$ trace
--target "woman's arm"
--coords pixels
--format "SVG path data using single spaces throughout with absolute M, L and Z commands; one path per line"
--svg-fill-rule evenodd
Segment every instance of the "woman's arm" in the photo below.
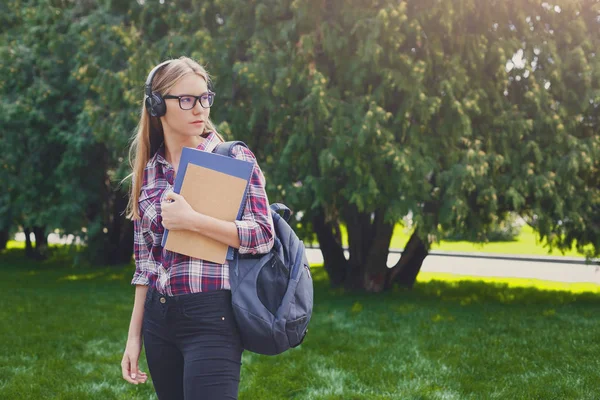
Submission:
M 240 248 L 240 242 L 237 228 L 235 223 L 222 220 L 199 213 L 192 209 L 185 199 L 179 194 L 170 191 L 165 195 L 165 200 L 162 204 L 162 224 L 166 229 L 175 230 L 188 230 L 200 233 L 205 236 L 209 237 L 220 242 L 236 248 Z
M 133 384 L 145 383 L 148 377 L 147 374 L 139 369 L 139 358 L 143 342 L 142 337 L 142 324 L 144 313 L 144 305 L 148 286 L 144 285 L 136 285 L 134 304 L 129 329 L 128 337 L 126 346 L 121 364 L 122 370 L 122 378 Z
M 148 290 L 148 286 L 144 285 L 136 285 L 135 294 L 134 304 L 128 332 L 128 340 L 135 339 L 141 339 L 142 333 L 142 324 L 144 313 L 144 306 L 146 295 Z
M 148 274 L 149 271 L 148 260 L 151 249 L 151 244 L 146 239 L 143 233 L 142 218 L 134 219 L 134 258 L 136 267 L 132 283 L 135 287 L 134 303 L 128 333 L 128 337 L 121 365 L 123 379 L 133 384 L 145 383 L 147 379 L 147 374 L 139 370 L 139 358 L 143 342 L 142 335 L 142 323 L 144 315 L 144 305 L 149 283 Z M 143 216 L 144 210 L 140 210 L 140 216 Z
M 241 221 L 230 222 L 217 219 L 194 211 L 181 195 L 170 191 L 166 196 L 162 204 L 162 223 L 165 228 L 175 230 L 179 229 L 195 231 L 239 250 L 240 254 L 261 254 L 268 253 L 274 244 L 274 231 L 272 217 L 269 210 L 268 201 L 265 189 L 265 179 L 259 167 L 253 154 L 246 148 L 242 146 L 236 146 L 233 151 L 235 158 L 253 162 L 254 166 L 250 183 L 248 187 L 248 193 Z
M 264 254 L 269 252 L 273 246 L 275 236 L 273 222 L 269 207 L 269 204 L 266 192 L 266 181 L 254 155 L 249 149 L 243 146 L 233 146 L 232 153 L 236 159 L 252 162 L 254 166 L 250 182 L 249 181 L 246 204 L 241 220 L 234 221 L 239 239 L 240 243 L 239 250 L 239 254 Z
M 194 211 L 192 219 L 190 223 L 193 231 L 200 233 L 213 239 L 237 249 L 240 247 L 240 241 L 236 224 L 232 222 L 225 221 L 203 214 Z

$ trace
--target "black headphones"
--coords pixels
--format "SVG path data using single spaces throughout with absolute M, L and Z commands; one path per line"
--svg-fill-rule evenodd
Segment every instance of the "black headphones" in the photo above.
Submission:
M 173 60 L 168 60 L 154 67 L 149 74 L 145 83 L 145 105 L 148 112 L 152 117 L 163 117 L 166 113 L 166 104 L 162 96 L 158 93 L 152 91 L 152 83 L 154 76 L 160 68 L 170 63 Z M 211 79 L 207 79 L 207 86 L 210 91 L 212 91 L 212 84 L 210 80 Z
M 166 115 L 166 105 L 162 96 L 158 93 L 152 91 L 152 81 L 155 75 L 159 69 L 166 65 L 172 61 L 168 60 L 154 67 L 149 74 L 145 83 L 145 105 L 148 112 L 152 117 L 160 117 Z

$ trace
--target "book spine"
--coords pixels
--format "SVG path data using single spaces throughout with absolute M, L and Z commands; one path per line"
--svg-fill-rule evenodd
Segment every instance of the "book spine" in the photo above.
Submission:
M 246 204 L 250 182 L 252 176 L 251 176 L 247 183 L 246 189 L 245 189 L 240 206 L 236 220 L 241 220 Z M 226 260 L 230 261 L 234 259 L 235 251 L 234 247 L 229 246 L 227 251 Z

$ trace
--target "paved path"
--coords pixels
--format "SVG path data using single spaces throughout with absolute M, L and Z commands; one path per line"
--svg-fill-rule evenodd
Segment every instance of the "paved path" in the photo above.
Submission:
M 434 254 L 429 255 L 424 261 L 421 271 L 430 272 L 440 272 L 461 275 L 507 277 L 529 278 L 552 281 L 567 282 L 584 282 L 600 284 L 600 265 L 586 265 L 579 259 L 567 259 L 561 263 L 558 257 L 539 258 L 536 262 L 534 258 L 526 258 L 506 256 L 492 256 L 476 254 L 452 255 Z M 319 249 L 307 249 L 307 254 L 310 263 L 323 263 L 323 258 Z M 391 253 L 388 258 L 388 266 L 390 267 L 396 264 L 400 257 L 400 253 Z

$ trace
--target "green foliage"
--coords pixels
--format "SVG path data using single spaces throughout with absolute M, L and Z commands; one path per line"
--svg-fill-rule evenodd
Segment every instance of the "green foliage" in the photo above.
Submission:
M 521 227 L 525 222 L 517 217 L 515 214 L 511 214 L 510 216 L 497 222 L 492 223 L 484 233 L 488 242 L 511 242 L 518 241 L 521 233 Z M 445 241 L 477 241 L 477 237 L 469 237 L 451 230 L 447 232 L 444 232 L 443 237 Z
M 0 181 L 5 191 L 3 195 L 9 210 L 7 225 L 13 226 L 13 220 L 25 226 L 68 226 L 78 217 L 67 211 L 74 202 L 66 201 L 61 192 L 61 159 L 65 150 L 64 137 L 72 125 L 80 108 L 78 101 L 80 93 L 75 81 L 64 78 L 69 75 L 71 66 L 70 60 L 76 51 L 66 34 L 70 23 L 64 15 L 67 11 L 62 3 L 55 4 L 47 1 L 12 1 L 3 6 L 12 14 L 11 22 L 5 27 L 0 40 L 0 73 L 4 78 L 0 86 L 2 97 L 0 104 L 0 146 L 2 150 L 0 156 L 0 165 L 3 171 Z
M 191 56 L 207 66 L 214 79 L 218 102 L 212 110 L 212 118 L 223 126 L 226 137 L 247 141 L 266 172 L 270 201 L 284 201 L 297 211 L 299 232 L 310 237 L 314 215 L 325 214 L 326 220 L 348 224 L 362 216 L 378 215 L 391 225 L 411 211 L 420 235 L 448 232 L 482 241 L 513 212 L 528 218 L 546 243 L 563 251 L 575 246 L 592 256 L 600 253 L 600 138 L 598 121 L 600 102 L 600 26 L 597 1 L 574 0 L 556 5 L 530 0 L 515 3 L 454 0 L 442 2 L 271 0 L 258 2 L 234 0 L 140 1 L 104 1 L 8 0 L 0 5 L 0 163 L 0 226 L 38 225 L 80 235 L 86 226 L 91 258 L 103 254 L 111 235 L 119 235 L 112 222 L 123 218 L 119 202 L 128 189 L 118 185 L 128 172 L 126 151 L 141 110 L 144 80 L 152 66 L 168 57 Z
M 353 212 L 369 214 L 383 210 L 387 221 L 394 222 L 411 211 L 422 235 L 450 230 L 483 242 L 511 211 L 533 218 L 542 237 L 562 250 L 593 243 L 597 255 L 600 248 L 600 220 L 598 106 L 600 89 L 599 24 L 593 2 L 575 1 L 560 7 L 534 2 L 477 4 L 460 0 L 448 2 L 324 2 L 292 2 L 270 2 L 268 6 L 256 5 L 256 13 L 240 12 L 225 18 L 224 30 L 237 41 L 233 47 L 245 49 L 245 57 L 230 60 L 241 86 L 230 113 L 244 112 L 251 103 L 250 117 L 231 127 L 247 140 L 268 136 L 270 142 L 264 145 L 269 176 L 277 190 L 273 197 L 284 199 L 298 209 L 304 210 L 307 223 L 314 211 L 325 210 L 329 219 L 346 222 Z M 243 25 L 251 37 L 233 35 Z

